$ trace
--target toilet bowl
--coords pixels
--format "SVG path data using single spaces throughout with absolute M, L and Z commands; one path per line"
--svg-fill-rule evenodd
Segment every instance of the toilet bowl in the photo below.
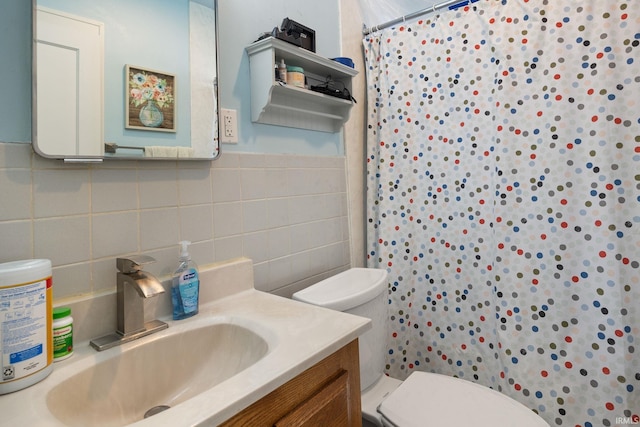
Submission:
M 383 374 L 385 347 L 387 332 L 385 296 L 387 285 L 385 269 L 352 268 L 293 294 L 294 300 L 366 317 L 372 320 L 372 328 L 359 338 L 363 426 L 390 427 L 460 426 L 491 427 L 515 426 L 520 427 L 550 427 L 545 421 L 525 406 L 501 393 L 472 382 L 444 375 L 422 372 L 413 372 L 404 382 Z

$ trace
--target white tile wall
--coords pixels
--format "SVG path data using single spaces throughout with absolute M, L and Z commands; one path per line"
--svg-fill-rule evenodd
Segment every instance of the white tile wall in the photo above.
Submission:
M 32 198 L 31 183 L 31 171 L 27 169 L 10 169 L 6 171 L 4 179 L 0 181 L 0 194 L 13 194 L 11 203 L 4 202 L 0 203 L 0 217 L 8 220 L 12 220 L 24 218 L 30 218 L 31 214 L 31 202 Z
M 347 182 L 348 186 L 349 212 L 347 224 L 350 224 L 350 239 L 352 258 L 351 263 L 352 267 L 366 267 L 367 252 L 366 243 L 366 220 L 367 214 L 365 204 L 366 178 L 366 162 L 362 161 L 367 158 L 366 141 L 366 133 L 368 116 L 366 99 L 367 87 L 365 68 L 364 57 L 362 53 L 362 30 L 352 22 L 368 22 L 363 16 L 363 11 L 359 3 L 351 0 L 340 0 L 341 38 L 341 51 L 343 56 L 353 58 L 357 70 L 362 71 L 352 79 L 352 93 L 360 95 L 365 102 L 359 102 L 353 105 L 349 118 L 343 129 L 348 177 Z
M 167 162 L 107 161 L 99 165 L 68 165 L 34 155 L 30 144 L 0 144 L 0 262 L 31 258 L 50 258 L 54 266 L 54 300 L 94 296 L 115 289 L 115 257 L 145 252 L 158 260 L 149 270 L 162 277 L 171 273 L 176 263 L 179 240 L 192 240 L 191 252 L 196 263 L 206 264 L 242 256 L 253 258 L 256 288 L 287 296 L 296 290 L 348 267 L 350 262 L 345 163 L 344 157 L 322 157 L 256 154 L 225 154 L 214 162 Z

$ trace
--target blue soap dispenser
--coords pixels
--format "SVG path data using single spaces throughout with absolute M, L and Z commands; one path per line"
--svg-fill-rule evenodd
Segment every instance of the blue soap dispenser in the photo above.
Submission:
M 192 243 L 188 241 L 180 241 L 181 249 L 178 267 L 173 275 L 172 288 L 173 319 L 178 320 L 190 317 L 198 313 L 199 305 L 199 275 L 197 266 L 191 259 L 188 250 L 188 246 Z

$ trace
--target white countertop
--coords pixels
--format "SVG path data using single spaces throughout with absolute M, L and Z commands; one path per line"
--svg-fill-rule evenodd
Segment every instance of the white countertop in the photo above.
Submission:
M 47 393 L 56 385 L 77 371 L 112 356 L 114 352 L 121 352 L 132 346 L 144 345 L 145 339 L 168 334 L 200 324 L 207 318 L 220 317 L 237 321 L 242 325 L 258 332 L 269 344 L 268 353 L 258 362 L 227 380 L 176 406 L 152 417 L 132 424 L 139 427 L 164 426 L 213 426 L 223 422 L 350 342 L 371 327 L 368 319 L 305 304 L 254 290 L 252 286 L 241 287 L 239 292 L 226 295 L 200 306 L 200 313 L 192 318 L 179 321 L 160 319 L 169 323 L 169 328 L 148 337 L 102 352 L 96 352 L 85 342 L 76 345 L 73 357 L 55 364 L 51 375 L 39 383 L 20 391 L 0 396 L 0 425 L 27 425 L 32 427 L 64 425 L 48 411 L 46 400 Z M 207 276 L 201 273 L 201 281 Z

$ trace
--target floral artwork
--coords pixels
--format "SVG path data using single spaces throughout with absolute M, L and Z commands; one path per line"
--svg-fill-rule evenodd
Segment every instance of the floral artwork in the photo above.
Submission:
M 176 79 L 174 75 L 143 68 L 126 65 L 126 128 L 170 132 L 176 132 L 175 91 L 175 83 Z

